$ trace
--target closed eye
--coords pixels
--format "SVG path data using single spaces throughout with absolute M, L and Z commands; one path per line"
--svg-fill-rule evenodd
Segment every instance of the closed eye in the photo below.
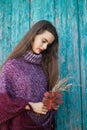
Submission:
M 43 44 L 44 43 L 48 42 L 46 40 L 42 40 Z

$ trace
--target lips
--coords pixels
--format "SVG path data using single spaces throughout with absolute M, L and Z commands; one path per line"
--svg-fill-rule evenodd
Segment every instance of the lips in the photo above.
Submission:
M 44 50 L 39 48 L 39 50 L 38 48 L 39 52 L 42 52 Z

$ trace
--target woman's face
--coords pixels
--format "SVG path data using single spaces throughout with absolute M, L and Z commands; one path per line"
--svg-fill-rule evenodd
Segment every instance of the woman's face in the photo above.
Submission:
M 32 45 L 32 51 L 37 54 L 40 54 L 42 51 L 46 50 L 49 45 L 51 45 L 55 38 L 53 35 L 53 34 L 46 30 L 47 31 L 45 31 L 41 34 L 36 35 L 34 41 Z

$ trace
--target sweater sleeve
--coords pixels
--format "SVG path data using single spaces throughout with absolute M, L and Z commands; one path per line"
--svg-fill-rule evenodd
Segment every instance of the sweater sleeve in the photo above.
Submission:
M 8 63 L 4 66 L 0 75 L 0 124 L 12 118 L 21 112 L 25 110 L 25 106 L 29 103 L 27 101 L 21 98 L 16 98 L 12 97 L 12 96 L 8 90 L 8 87 L 12 85 L 10 80 L 10 76 L 9 76 L 11 72 L 11 69 L 13 69 L 11 65 L 10 66 L 10 62 Z

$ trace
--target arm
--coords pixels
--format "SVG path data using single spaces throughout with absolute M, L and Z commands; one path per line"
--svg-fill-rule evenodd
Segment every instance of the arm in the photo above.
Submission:
M 14 117 L 19 114 L 20 114 L 20 112 L 27 110 L 32 110 L 37 113 L 42 114 L 46 114 L 47 111 L 45 107 L 44 107 L 42 102 L 34 103 L 29 103 L 31 102 L 27 103 L 29 102 L 24 100 L 25 99 L 19 98 L 14 97 L 14 92 L 11 91 L 12 86 L 13 86 L 12 82 L 12 78 L 14 73 L 14 65 L 15 61 L 10 61 L 8 62 L 7 62 L 4 66 L 2 70 L 2 72 L 0 76 L 0 124 Z
M 0 124 L 12 118 L 21 112 L 25 110 L 25 106 L 29 103 L 23 99 L 19 98 L 12 98 L 10 94 L 9 95 L 8 86 L 11 86 L 11 83 L 9 79 L 8 81 L 9 74 L 10 72 L 9 71 L 11 68 L 10 64 L 6 63 L 8 64 L 3 67 L 2 72 L 0 75 Z

